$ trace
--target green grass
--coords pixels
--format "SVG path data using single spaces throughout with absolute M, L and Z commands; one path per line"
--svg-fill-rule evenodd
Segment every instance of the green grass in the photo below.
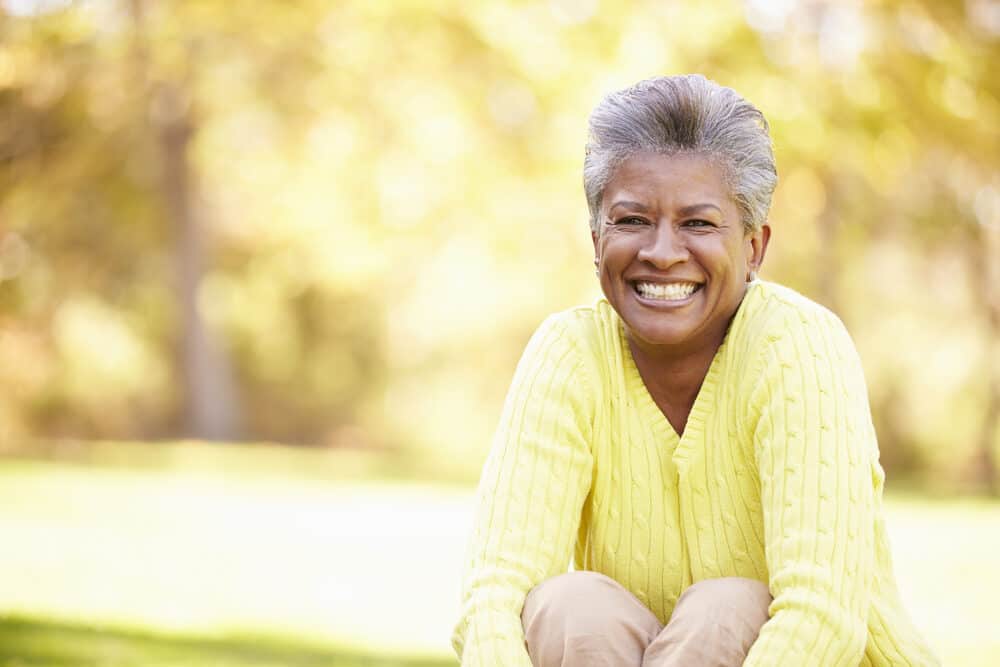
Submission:
M 0 461 L 0 613 L 76 625 L 94 624 L 192 636 L 266 635 L 329 645 L 387 658 L 448 658 L 450 625 L 457 611 L 458 579 L 467 521 L 467 491 L 416 484 L 363 484 L 263 475 L 234 477 L 216 472 L 133 470 L 52 463 Z
M 227 476 L 276 478 L 328 481 L 377 480 L 388 482 L 405 482 L 415 479 L 434 480 L 436 484 L 469 486 L 475 482 L 481 465 L 481 461 L 433 459 L 423 452 L 407 450 L 367 450 L 312 447 L 292 447 L 270 443 L 216 443 L 209 445 L 199 441 L 134 442 L 130 441 L 84 441 L 67 439 L 0 442 L 0 457 L 11 460 L 72 464 L 109 469 L 178 474 L 193 473 Z
M 0 665 L 7 667 L 79 667 L 94 665 L 109 667 L 141 666 L 146 667 L 164 667 L 182 665 L 209 665 L 220 667 L 450 667 L 456 662 L 449 659 L 387 657 L 361 651 L 312 646 L 305 643 L 239 635 L 223 638 L 205 638 L 170 636 L 156 633 L 77 625 L 15 617 L 0 619 Z
M 139 450 L 131 449 L 109 464 L 107 449 L 101 457 L 81 456 L 65 461 L 0 461 L 0 665 L 171 665 L 454 665 L 448 639 L 458 608 L 458 582 L 471 513 L 470 487 L 364 480 L 321 466 L 300 470 L 309 457 L 293 451 L 283 464 L 281 450 L 232 447 L 206 453 L 192 445 L 159 453 L 132 467 L 125 462 Z M 995 565 L 1000 548 L 1000 502 L 890 495 L 885 504 L 898 581 L 907 608 L 947 666 L 964 667 L 995 666 L 1000 647 L 996 626 L 1000 571 Z

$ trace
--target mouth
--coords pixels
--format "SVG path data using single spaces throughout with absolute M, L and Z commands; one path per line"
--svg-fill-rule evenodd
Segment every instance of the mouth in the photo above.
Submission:
M 636 281 L 631 284 L 635 292 L 642 300 L 660 302 L 666 304 L 680 304 L 690 299 L 704 285 L 693 282 L 679 282 L 663 283 L 643 281 Z

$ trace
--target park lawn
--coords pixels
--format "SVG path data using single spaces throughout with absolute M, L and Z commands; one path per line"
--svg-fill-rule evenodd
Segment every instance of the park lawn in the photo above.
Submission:
M 78 625 L 18 617 L 0 617 L 0 665 L 7 667 L 80 667 L 84 665 L 116 666 L 171 667 L 182 665 L 209 665 L 221 667 L 447 667 L 454 664 L 454 660 L 442 658 L 410 658 L 399 656 L 383 656 L 354 649 L 341 649 L 304 642 L 245 635 L 235 635 L 223 638 L 181 636 L 97 626 Z
M 392 481 L 364 481 L 291 472 L 283 466 L 172 466 L 168 468 L 0 460 L 0 665 L 235 665 L 454 665 L 448 637 L 458 609 L 458 579 L 471 514 L 472 488 Z M 1000 579 L 994 560 L 1000 548 L 1000 502 L 888 497 L 887 514 L 900 588 L 909 610 L 947 666 L 964 667 L 995 665 L 1000 651 L 1000 637 L 995 636 Z

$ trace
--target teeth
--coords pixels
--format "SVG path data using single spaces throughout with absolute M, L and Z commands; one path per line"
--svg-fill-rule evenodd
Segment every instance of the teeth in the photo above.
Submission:
M 698 288 L 698 284 L 689 282 L 679 283 L 670 283 L 666 284 L 662 283 L 638 282 L 636 288 L 639 294 L 645 298 L 673 301 L 674 300 L 682 300 L 688 297 Z

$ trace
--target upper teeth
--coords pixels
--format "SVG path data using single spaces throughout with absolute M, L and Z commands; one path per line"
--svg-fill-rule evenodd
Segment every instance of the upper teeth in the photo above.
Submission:
M 664 283 L 636 282 L 636 288 L 639 294 L 645 298 L 668 300 L 681 300 L 686 298 L 692 294 L 698 287 L 697 283 L 688 282 L 674 283 Z

